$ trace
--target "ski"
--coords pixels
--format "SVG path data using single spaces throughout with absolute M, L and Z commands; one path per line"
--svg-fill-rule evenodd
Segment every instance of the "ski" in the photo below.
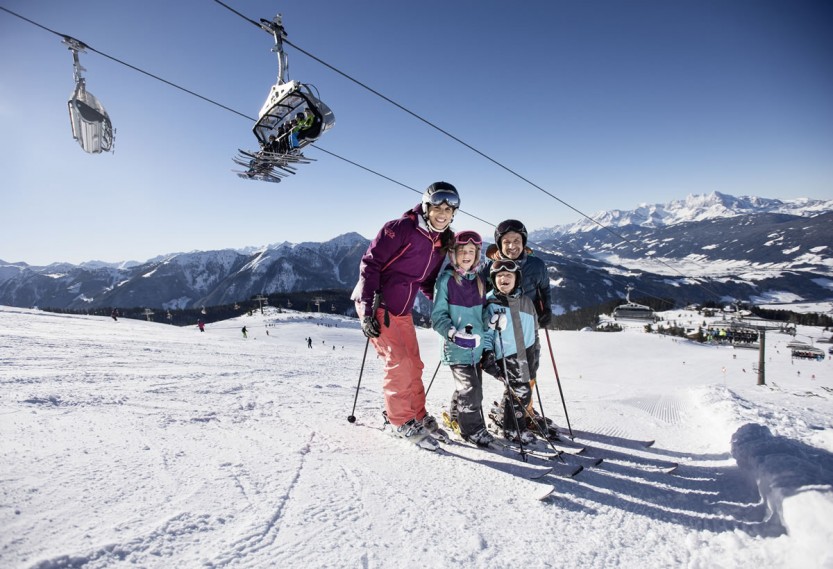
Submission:
M 619 465 L 648 473 L 675 474 L 679 467 L 679 463 L 672 463 L 662 466 L 638 464 L 639 463 L 618 459 L 607 459 L 612 464 Z
M 580 454 L 584 451 L 584 447 L 578 446 L 574 446 L 568 442 L 565 446 L 562 441 L 558 428 L 549 418 L 545 418 L 536 413 L 534 422 L 527 417 L 528 430 L 541 440 L 554 446 L 560 452 L 571 454 Z M 494 433 L 501 428 L 501 424 L 503 412 L 501 405 L 497 401 L 493 401 L 488 417 L 496 429 L 491 429 Z
M 555 467 L 541 465 L 536 463 L 523 466 L 524 472 L 520 475 L 529 480 L 538 480 L 542 479 L 548 475 L 554 473 Z M 487 447 L 472 445 L 466 442 L 458 440 L 453 440 L 444 448 L 438 449 L 445 454 L 456 456 L 448 447 L 460 446 L 468 448 L 475 448 L 478 450 L 497 454 L 503 457 L 507 457 L 503 447 L 495 447 L 489 446 Z
M 574 437 L 570 437 L 567 431 L 560 427 L 556 429 L 558 438 L 563 444 L 581 446 L 575 439 L 580 438 L 593 442 L 596 438 L 606 436 L 600 434 L 594 436 L 594 433 L 583 433 L 577 432 Z M 623 439 L 619 442 L 617 442 L 618 446 L 622 446 L 627 448 L 640 449 L 647 449 L 653 447 L 656 442 L 656 439 L 646 440 L 637 440 Z
M 618 465 L 649 473 L 659 473 L 672 474 L 676 472 L 679 466 L 678 462 L 672 462 L 662 461 L 651 458 L 644 458 L 618 451 L 588 445 L 586 448 L 587 455 L 574 455 L 575 459 L 598 460 L 598 465 L 603 463 L 614 465 Z
M 487 446 L 474 445 L 464 440 L 460 434 L 458 425 L 450 417 L 444 410 L 442 417 L 444 426 L 454 435 L 454 443 L 498 453 L 505 457 L 509 451 L 512 456 L 520 456 L 525 463 L 530 457 L 541 461 L 551 461 L 560 459 L 560 455 L 546 453 L 525 448 L 522 454 L 518 446 L 501 439 L 496 439 Z M 574 477 L 583 470 L 582 466 L 568 468 L 566 472 L 556 466 L 547 466 L 536 470 L 531 475 L 525 476 L 531 480 L 539 480 L 551 474 L 561 476 Z M 558 466 L 565 467 L 569 466 L 564 464 Z
M 536 498 L 540 501 L 544 501 L 548 498 L 554 493 L 556 489 L 555 486 L 549 486 L 544 493 L 543 493 Z
M 536 432 L 532 431 L 539 439 L 550 445 L 561 453 L 573 455 L 580 455 L 586 453 L 587 447 L 569 442 L 564 442 L 559 439 L 554 440 L 548 437 L 543 436 Z
M 562 460 L 560 454 L 552 453 L 544 451 L 524 445 L 522 452 L 520 445 L 516 443 L 507 441 L 504 439 L 496 438 L 490 445 L 504 450 L 508 450 L 518 454 L 525 455 L 543 460 L 553 461 L 556 460 Z

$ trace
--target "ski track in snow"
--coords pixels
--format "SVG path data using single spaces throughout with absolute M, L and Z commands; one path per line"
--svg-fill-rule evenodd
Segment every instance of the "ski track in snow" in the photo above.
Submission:
M 381 432 L 381 364 L 369 350 L 352 426 L 345 419 L 352 405 L 365 341 L 354 320 L 291 314 L 247 317 L 209 325 L 206 333 L 160 324 L 0 308 L 0 527 L 0 566 L 13 568 L 196 567 L 383 567 L 394 565 L 497 567 L 732 567 L 833 566 L 825 552 L 831 536 L 805 529 L 792 535 L 762 496 L 755 476 L 739 468 L 731 452 L 731 436 L 743 424 L 758 423 L 819 452 L 823 463 L 833 448 L 833 375 L 830 362 L 771 362 L 771 385 L 759 389 L 730 350 L 694 346 L 640 333 L 606 334 L 552 333 L 576 444 L 588 447 L 584 455 L 563 457 L 568 464 L 586 466 L 574 480 L 554 475 L 529 481 L 530 474 L 557 463 L 532 458 L 525 464 L 510 453 L 489 452 L 463 444 L 446 445 L 441 452 L 427 453 Z M 543 362 L 538 384 L 551 419 L 566 427 L 554 375 Z M 429 410 L 439 417 L 453 390 L 449 369 L 441 367 L 428 398 Z M 432 331 L 419 331 L 427 384 L 436 365 L 439 343 Z M 623 371 L 622 359 L 635 352 L 655 354 L 635 371 Z M 501 384 L 486 378 L 484 403 L 501 397 Z M 542 503 L 535 499 L 552 484 L 556 491 Z M 250 340 L 240 338 L 241 320 L 250 329 Z M 589 467 L 591 458 L 605 458 L 601 466 Z M 677 462 L 675 475 L 661 472 Z M 313 336 L 312 351 L 301 339 Z M 778 335 L 767 341 L 777 350 Z

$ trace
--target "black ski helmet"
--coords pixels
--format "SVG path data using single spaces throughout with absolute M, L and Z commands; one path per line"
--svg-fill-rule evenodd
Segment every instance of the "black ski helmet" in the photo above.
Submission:
M 460 197 L 455 187 L 451 184 L 446 182 L 440 181 L 432 184 L 424 191 L 422 199 L 422 209 L 423 215 L 427 215 L 429 205 L 438 206 L 445 202 L 456 211 L 460 205 Z
M 526 247 L 527 243 L 528 234 L 524 224 L 517 220 L 513 219 L 508 219 L 498 224 L 495 230 L 494 235 L 495 244 L 498 248 L 498 250 L 502 252 L 501 240 L 506 233 L 515 232 L 521 235 L 523 247 Z
M 515 261 L 507 259 L 502 259 L 493 262 L 489 269 L 489 279 L 494 290 L 498 293 L 498 288 L 495 279 L 496 275 L 501 272 L 510 272 L 515 274 L 515 283 L 513 288 L 506 296 L 510 296 L 516 292 L 521 285 L 521 280 L 522 276 L 520 264 Z

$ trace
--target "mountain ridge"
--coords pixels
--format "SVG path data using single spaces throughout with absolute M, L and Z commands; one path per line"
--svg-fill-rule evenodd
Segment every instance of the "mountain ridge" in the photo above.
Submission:
M 584 230 L 583 222 L 530 233 L 530 244 L 548 267 L 556 312 L 563 312 L 622 298 L 626 284 L 636 285 L 635 298 L 644 295 L 685 303 L 703 300 L 704 295 L 717 295 L 719 301 L 789 298 L 807 301 L 833 300 L 833 200 L 777 200 L 745 196 L 740 198 L 714 193 L 609 215 L 619 223 L 615 231 Z M 233 303 L 256 295 L 331 289 L 349 291 L 358 279 L 359 262 L 370 241 L 353 231 L 324 242 L 274 243 L 265 246 L 160 255 L 144 263 L 107 263 L 92 261 L 77 265 L 57 263 L 42 267 L 0 262 L 0 304 L 23 307 L 36 306 L 79 309 L 109 306 L 163 308 L 185 308 Z M 425 314 L 427 304 L 420 301 L 419 310 Z
M 569 224 L 536 230 L 529 233 L 532 240 L 543 240 L 562 235 L 605 229 L 601 227 L 616 228 L 632 225 L 655 228 L 677 225 L 682 223 L 757 214 L 783 214 L 802 217 L 808 217 L 822 213 L 833 211 L 833 200 L 826 200 L 807 198 L 799 198 L 788 200 L 750 196 L 732 196 L 715 191 L 708 194 L 689 194 L 686 198 L 669 202 L 665 204 L 640 204 L 633 210 L 616 210 L 602 211 L 592 216 L 592 220 L 585 219 Z

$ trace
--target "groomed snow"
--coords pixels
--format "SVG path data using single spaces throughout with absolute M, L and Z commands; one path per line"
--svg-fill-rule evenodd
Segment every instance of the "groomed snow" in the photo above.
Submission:
M 370 348 L 357 401 L 357 424 L 348 423 L 366 342 L 354 320 L 322 315 L 268 312 L 207 325 L 206 331 L 133 320 L 72 316 L 0 306 L 0 568 L 197 567 L 687 567 L 700 568 L 833 567 L 833 363 L 790 359 L 789 335 L 767 334 L 767 386 L 756 386 L 757 351 L 705 346 L 644 333 L 640 324 L 619 333 L 550 332 L 572 428 L 589 455 L 607 456 L 607 460 L 571 479 L 550 475 L 537 482 L 526 477 L 542 464 L 454 443 L 434 455 L 381 432 L 381 365 Z M 545 411 L 562 426 L 566 424 L 544 334 L 540 385 Z M 441 367 L 428 395 L 429 411 L 439 414 L 454 388 L 448 370 Z M 438 335 L 420 329 L 427 387 L 438 361 Z M 499 397 L 501 385 L 487 378 L 485 403 Z M 704 318 L 677 310 L 667 317 L 698 324 Z M 819 338 L 820 330 L 799 327 L 799 335 Z M 553 485 L 556 491 L 543 502 L 535 499 Z M 680 465 L 674 475 L 660 471 L 675 462 Z M 569 463 L 586 464 L 588 459 L 567 457 Z M 640 442 L 656 439 L 648 450 Z

